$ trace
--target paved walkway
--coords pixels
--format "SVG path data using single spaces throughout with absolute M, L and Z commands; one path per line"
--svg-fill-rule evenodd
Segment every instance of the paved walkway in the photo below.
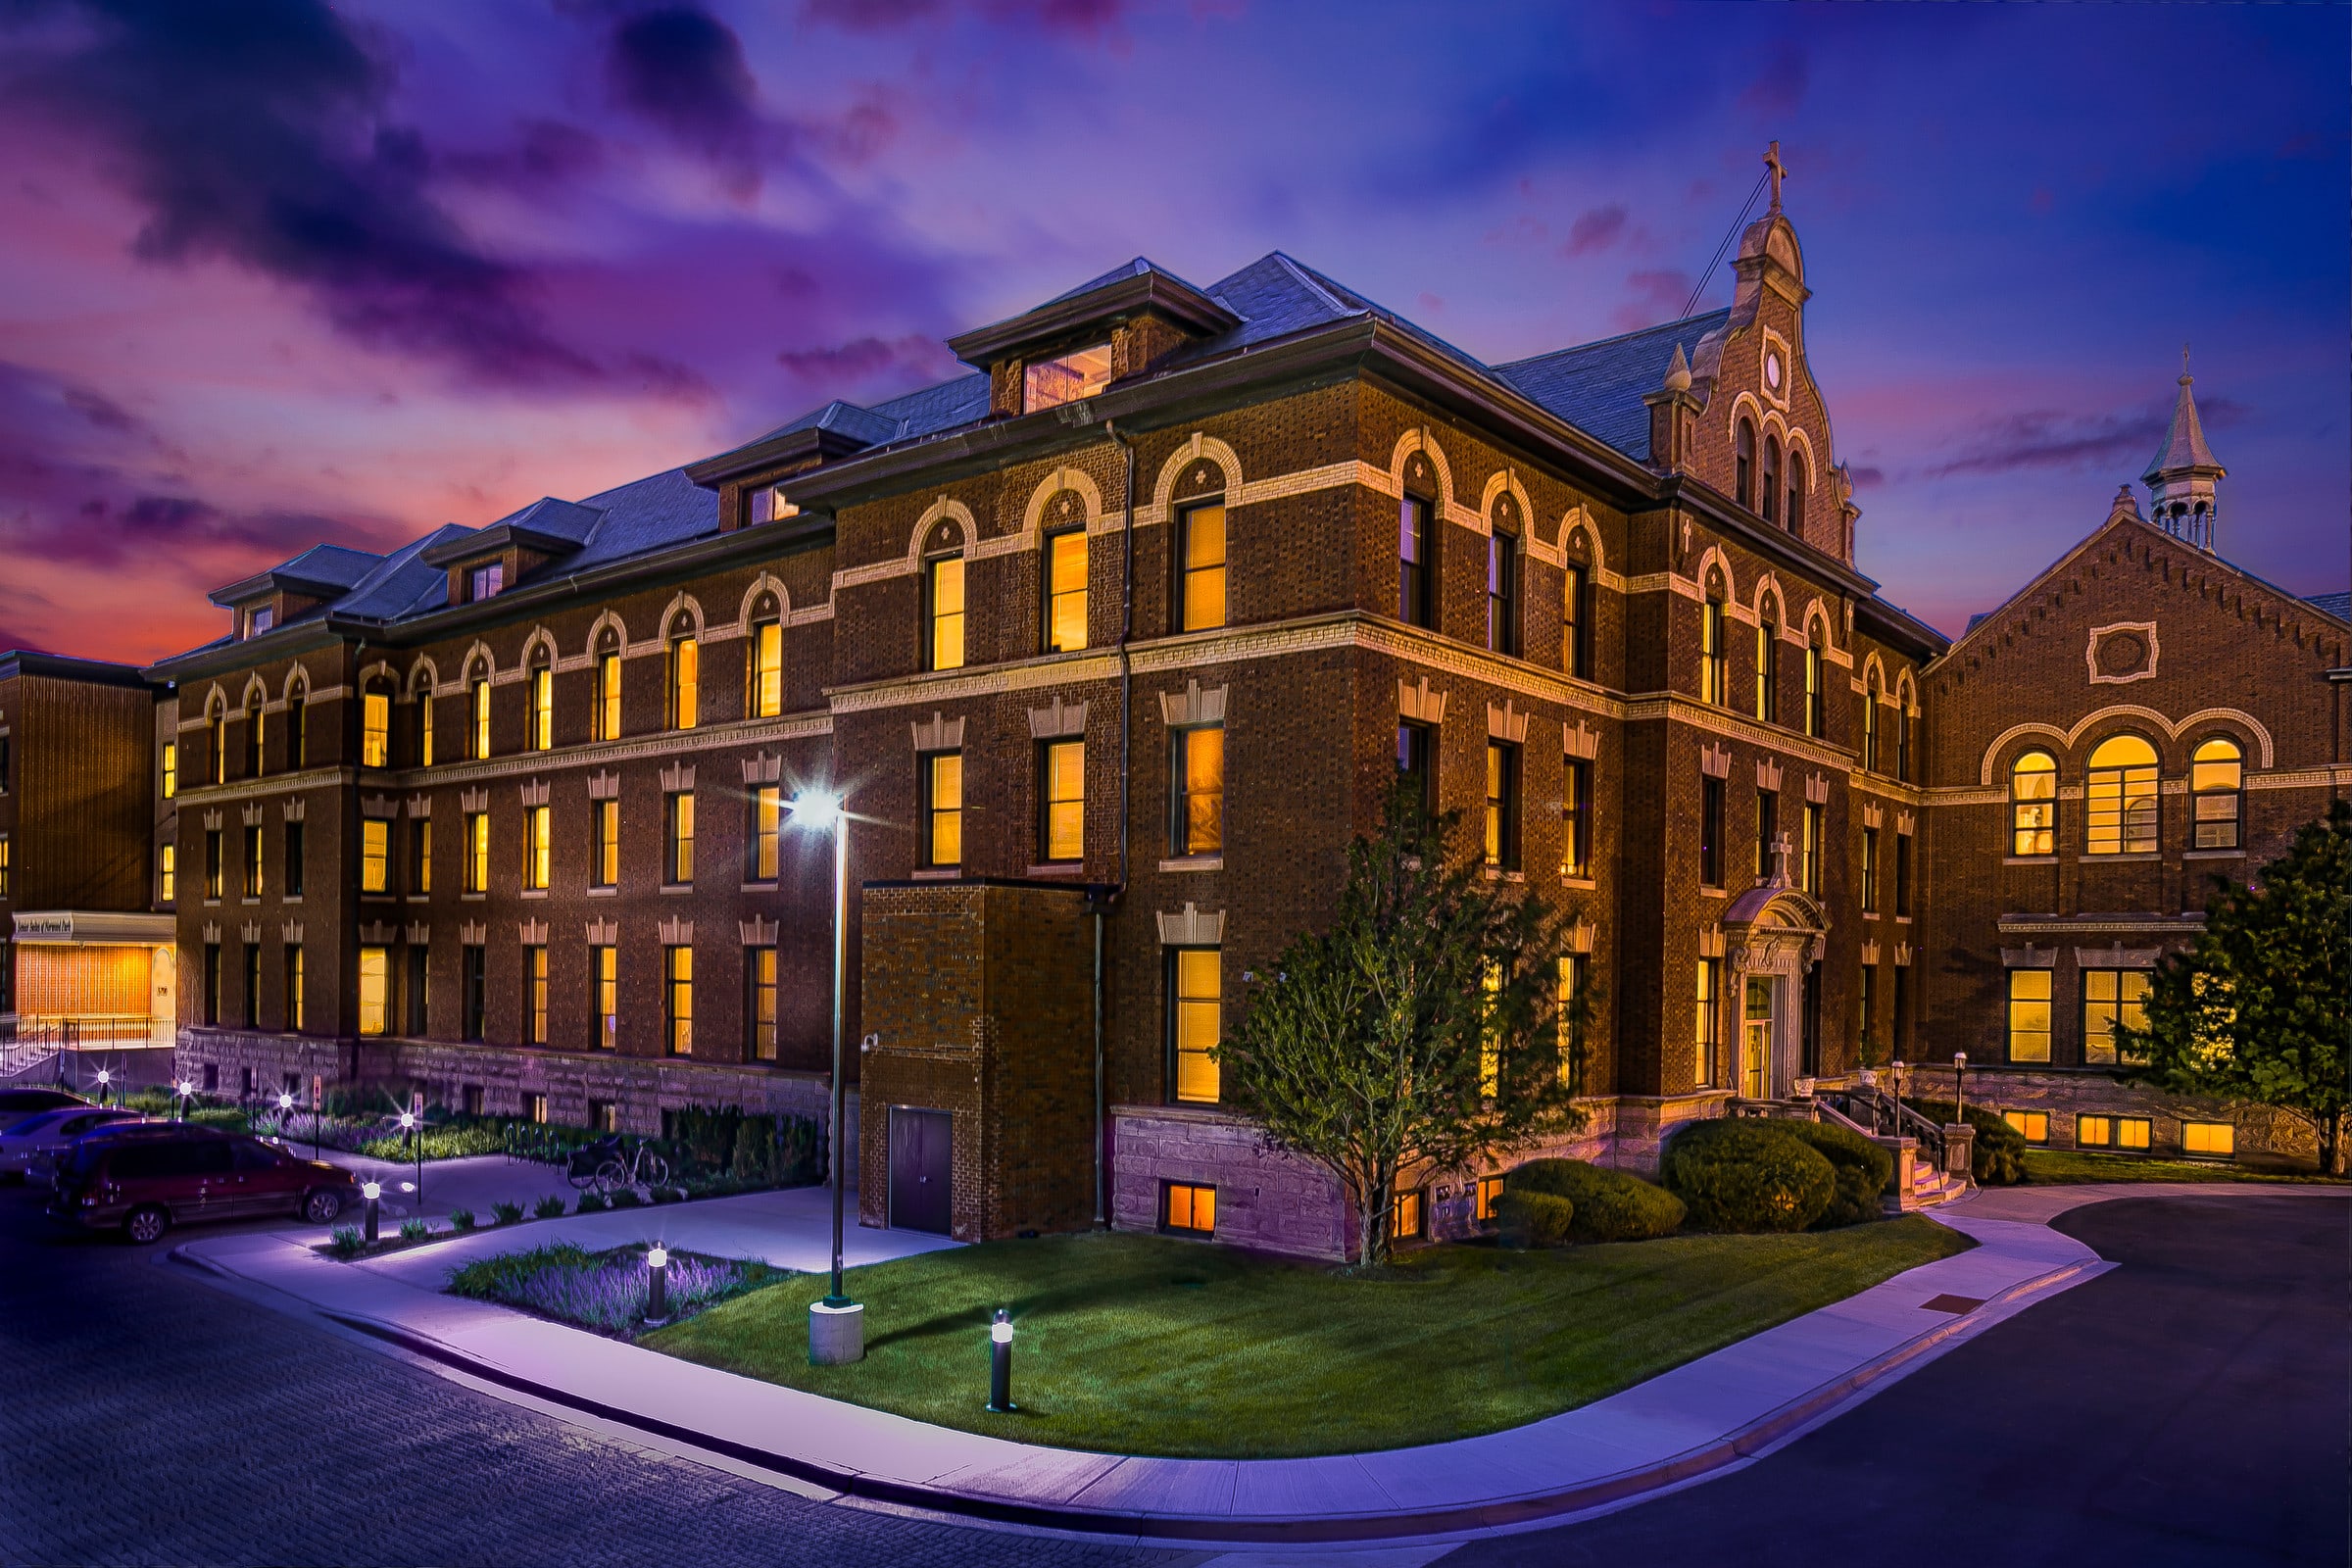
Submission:
M 1041 1447 L 945 1429 L 717 1371 L 481 1303 L 437 1295 L 429 1288 L 453 1258 L 572 1233 L 587 1241 L 662 1238 L 704 1251 L 690 1225 L 748 1232 L 770 1222 L 789 1230 L 791 1199 L 821 1212 L 822 1189 L 532 1224 L 358 1267 L 326 1261 L 291 1236 L 251 1234 L 184 1244 L 188 1259 L 492 1382 L 859 1497 L 1036 1525 L 1152 1539 L 1230 1543 L 1396 1539 L 1492 1528 L 1610 1505 L 1740 1463 L 1821 1420 L 1936 1353 L 2110 1266 L 2085 1246 L 2042 1224 L 2049 1214 L 2106 1198 L 2260 1193 L 2341 1199 L 2341 1189 L 2148 1184 L 1988 1193 L 1932 1215 L 1980 1244 L 1582 1408 L 1499 1434 L 1397 1450 L 1301 1459 L 1228 1461 L 1130 1457 Z M 852 1235 L 883 1248 L 935 1246 L 939 1239 L 864 1231 Z M 789 1243 L 761 1255 L 793 1257 Z

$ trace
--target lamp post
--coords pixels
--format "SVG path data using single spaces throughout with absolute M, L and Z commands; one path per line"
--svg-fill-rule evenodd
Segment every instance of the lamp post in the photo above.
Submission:
M 667 1304 L 666 1274 L 668 1255 L 664 1246 L 657 1242 L 648 1250 L 649 1286 L 648 1301 L 644 1321 L 648 1327 L 658 1327 L 667 1322 L 669 1316 Z
M 807 790 L 790 803 L 791 820 L 814 832 L 832 831 L 834 842 L 833 901 L 834 954 L 832 1023 L 832 1067 L 829 1145 L 832 1214 L 832 1251 L 829 1295 L 809 1307 L 809 1360 L 816 1365 L 843 1364 L 862 1360 L 862 1305 L 846 1298 L 843 1282 L 844 1194 L 844 1127 L 846 1112 L 844 1047 L 847 951 L 847 837 L 849 816 L 838 794 Z
M 379 1231 L 379 1201 L 381 1195 L 381 1184 L 373 1179 L 363 1184 L 363 1194 L 366 1203 L 365 1226 L 365 1241 L 371 1246 L 377 1242 Z
M 183 1078 L 176 1081 L 174 1085 L 177 1102 L 177 1118 L 185 1121 L 187 1103 L 194 1094 L 194 1086 L 193 1081 Z
M 1965 1053 L 1956 1053 L 1954 1057 L 1955 1108 L 1955 1122 L 1965 1122 L 1964 1077 L 1968 1059 Z
M 417 1112 L 404 1108 L 399 1114 L 399 1125 L 410 1140 L 415 1165 L 415 1184 L 413 1190 L 416 1195 L 417 1211 L 420 1216 L 422 1207 L 421 1185 L 421 1133 Z
M 991 1347 L 991 1374 L 990 1396 L 986 1409 L 995 1413 L 1011 1413 L 1018 1410 L 1010 1396 L 1011 1357 L 1014 1329 L 1006 1309 L 999 1308 L 990 1327 Z
M 103 1067 L 97 1070 L 97 1079 L 100 1095 L 99 1104 L 103 1107 L 108 1103 L 108 1095 L 111 1082 L 111 1071 Z

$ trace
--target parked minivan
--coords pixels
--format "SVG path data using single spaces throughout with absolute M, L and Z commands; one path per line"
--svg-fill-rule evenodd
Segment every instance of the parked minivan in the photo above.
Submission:
M 92 1229 L 119 1228 L 133 1243 L 152 1244 L 173 1225 L 213 1220 L 284 1215 L 325 1225 L 360 1200 L 359 1177 L 333 1164 L 306 1159 L 256 1138 L 186 1125 L 176 1136 L 109 1137 L 104 1134 L 78 1142 L 59 1167 L 50 1213 L 62 1221 Z

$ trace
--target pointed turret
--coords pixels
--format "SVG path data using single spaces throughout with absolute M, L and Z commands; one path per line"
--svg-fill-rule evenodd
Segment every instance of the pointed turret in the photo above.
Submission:
M 2164 445 L 2140 478 L 2150 489 L 2153 519 L 2160 527 L 2211 553 L 2217 546 L 2218 504 L 2216 483 L 2227 471 L 2215 459 L 2205 439 L 2192 392 L 2193 378 L 2186 370 L 2186 353 L 2183 349 L 2183 373 L 2179 377 L 2177 398 Z

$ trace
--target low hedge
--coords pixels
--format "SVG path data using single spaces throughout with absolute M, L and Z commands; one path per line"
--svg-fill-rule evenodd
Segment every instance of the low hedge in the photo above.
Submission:
M 1972 1178 L 1980 1185 L 2018 1185 L 2030 1180 L 2023 1160 L 2028 1146 L 2023 1135 L 2008 1124 L 1996 1111 L 1972 1104 L 1967 1108 L 1967 1119 L 1976 1132 L 1972 1150 Z M 1951 1102 L 1911 1100 L 1905 1102 L 1939 1125 L 1952 1123 L 1956 1107 Z
M 1827 1229 L 1872 1221 L 1884 1216 L 1883 1197 L 1893 1175 L 1893 1153 L 1868 1138 L 1838 1124 L 1792 1119 L 1773 1124 L 1785 1128 L 1819 1152 L 1834 1168 L 1837 1187 L 1830 1205 L 1812 1228 Z
M 1572 1201 L 1575 1210 L 1567 1239 L 1580 1243 L 1608 1243 L 1649 1240 L 1673 1234 L 1686 1218 L 1686 1204 L 1671 1192 L 1629 1173 L 1605 1169 L 1578 1159 L 1545 1158 L 1526 1162 L 1508 1173 L 1504 1180 L 1505 1198 L 1515 1193 L 1554 1196 Z
M 1788 1130 L 1794 1123 L 1742 1118 L 1697 1121 L 1679 1131 L 1667 1145 L 1660 1163 L 1664 1186 L 1687 1204 L 1691 1221 L 1705 1230 L 1730 1233 L 1798 1232 L 1809 1228 L 1829 1210 L 1837 1195 L 1837 1173 L 1830 1161 L 1803 1139 Z
M 1552 1248 L 1568 1243 L 1577 1213 L 1576 1204 L 1567 1198 L 1537 1191 L 1513 1191 L 1506 1188 L 1494 1208 L 1500 1236 L 1505 1245 L 1521 1248 Z

